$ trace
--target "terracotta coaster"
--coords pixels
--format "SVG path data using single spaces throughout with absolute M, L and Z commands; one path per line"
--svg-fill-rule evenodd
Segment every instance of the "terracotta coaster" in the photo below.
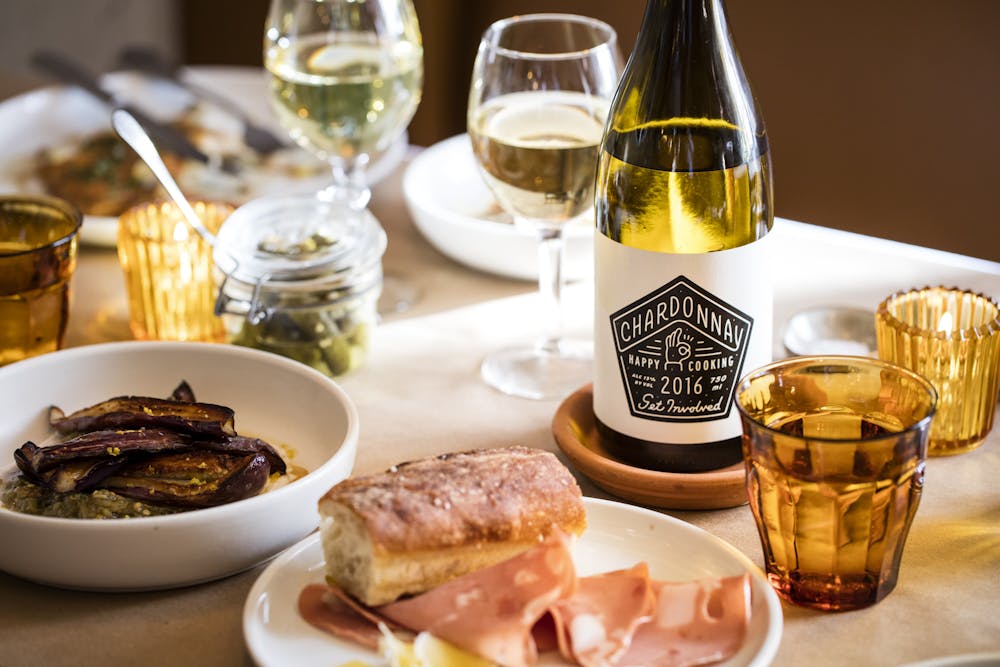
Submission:
M 586 385 L 565 399 L 556 412 L 552 424 L 552 431 L 559 447 L 577 469 L 608 493 L 644 505 L 668 509 L 703 510 L 734 507 L 747 503 L 744 466 L 740 464 L 702 473 L 673 473 L 645 470 L 628 465 L 611 457 L 603 448 L 595 425 L 592 406 L 593 394 L 591 385 Z

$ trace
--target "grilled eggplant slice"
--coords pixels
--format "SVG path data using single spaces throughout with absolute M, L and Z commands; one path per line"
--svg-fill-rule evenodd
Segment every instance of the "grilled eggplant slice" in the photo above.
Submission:
M 82 434 L 62 443 L 45 447 L 39 447 L 29 440 L 14 452 L 15 461 L 22 472 L 28 475 L 39 474 L 62 464 L 83 459 L 112 458 L 127 457 L 136 453 L 151 454 L 192 448 L 192 438 L 186 434 L 154 429 L 137 429 L 125 431 L 109 430 L 96 431 Z
M 186 380 L 182 380 L 178 386 L 174 389 L 169 398 L 176 401 L 191 402 L 196 402 L 196 399 L 193 390 L 187 382 Z
M 101 459 L 81 459 L 64 463 L 58 466 L 42 472 L 23 473 L 26 478 L 38 485 L 60 493 L 88 492 L 98 488 L 105 478 L 112 474 L 128 462 L 126 458 L 103 458 Z
M 235 433 L 233 410 L 224 406 L 197 402 L 192 388 L 183 380 L 166 399 L 135 396 L 119 396 L 67 415 L 57 407 L 50 407 L 49 422 L 56 431 L 70 438 L 43 448 L 29 441 L 13 452 L 16 463 L 26 481 L 57 493 L 83 493 L 103 489 L 150 505 L 179 510 L 212 507 L 259 494 L 272 474 L 286 474 L 286 462 L 269 443 Z
M 67 415 L 57 406 L 50 407 L 49 422 L 59 433 L 66 434 L 111 429 L 134 429 L 147 428 L 175 430 L 179 432 L 216 437 L 222 437 L 236 435 L 233 410 L 227 407 L 214 404 L 147 397 L 122 396 L 110 399 Z
M 101 487 L 130 498 L 157 505 L 195 509 L 211 507 L 244 499 L 258 494 L 267 482 L 271 468 L 264 454 L 233 455 L 216 452 L 197 451 L 162 455 L 122 467 L 103 481 Z
M 241 436 L 233 436 L 219 441 L 203 441 L 198 444 L 204 448 L 223 453 L 248 454 L 261 454 L 267 459 L 272 473 L 284 474 L 286 470 L 286 463 L 271 445 L 260 439 Z

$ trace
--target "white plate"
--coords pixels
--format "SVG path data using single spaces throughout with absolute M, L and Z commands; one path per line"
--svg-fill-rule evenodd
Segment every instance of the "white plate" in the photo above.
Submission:
M 41 185 L 25 176 L 26 167 L 38 150 L 66 145 L 71 146 L 82 137 L 111 128 L 109 108 L 81 90 L 73 87 L 53 86 L 35 90 L 0 103 L 0 144 L 4 149 L 0 157 L 0 193 L 42 192 Z M 274 130 L 278 136 L 285 136 L 268 105 L 265 75 L 261 69 L 236 67 L 192 67 L 182 73 L 188 80 L 236 102 L 257 122 Z M 105 75 L 101 81 L 106 88 L 160 120 L 176 117 L 193 101 L 190 95 L 172 84 L 122 72 Z M 228 199 L 238 204 L 262 194 L 274 192 L 292 193 L 319 189 L 329 181 L 323 166 L 301 149 L 292 148 L 282 152 L 281 158 L 315 166 L 318 176 L 300 179 L 266 170 L 253 174 L 247 192 L 238 197 Z M 86 216 L 80 234 L 81 243 L 114 248 L 117 232 L 117 217 Z M 375 183 L 393 171 L 406 154 L 407 138 L 405 132 L 386 152 L 374 160 L 368 171 L 369 182 Z M 205 104 L 205 117 L 211 126 L 238 143 L 241 129 L 239 122 L 221 110 Z M 198 192 L 186 191 L 189 198 L 198 198 Z
M 735 548 L 693 525 L 653 511 L 611 501 L 587 498 L 588 529 L 574 547 L 574 558 L 579 574 L 583 576 L 629 567 L 640 561 L 649 563 L 652 577 L 663 580 L 689 580 L 709 576 L 730 576 L 750 571 L 752 579 L 752 616 L 747 640 L 739 653 L 720 665 L 762 667 L 770 663 L 777 650 L 782 632 L 782 613 L 778 598 L 755 565 Z M 267 567 L 252 587 L 244 607 L 243 624 L 246 643 L 255 661 L 262 667 L 328 667 L 359 659 L 374 665 L 384 664 L 374 653 L 316 629 L 304 621 L 297 612 L 298 593 L 306 584 L 323 582 L 324 562 L 318 534 L 314 534 L 286 551 Z M 555 654 L 544 654 L 538 665 L 566 665 Z
M 995 667 L 1000 666 L 1000 651 L 996 652 L 966 654 L 934 658 L 912 663 L 908 663 L 902 667 Z
M 418 154 L 407 168 L 403 181 L 404 197 L 415 225 L 430 243 L 448 257 L 473 268 L 509 278 L 532 280 L 537 279 L 537 234 L 530 230 L 515 226 L 501 210 L 479 173 L 467 133 L 437 143 Z M 564 276 L 571 280 L 585 278 L 593 274 L 593 220 L 591 215 L 585 215 L 567 224 L 565 234 Z

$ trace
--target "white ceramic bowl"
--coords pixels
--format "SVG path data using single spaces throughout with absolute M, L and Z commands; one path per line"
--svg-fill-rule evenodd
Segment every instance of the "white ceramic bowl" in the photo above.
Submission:
M 472 268 L 506 277 L 525 280 L 537 280 L 537 235 L 530 230 L 516 227 L 502 215 L 494 197 L 479 174 L 468 135 L 462 134 L 442 141 L 420 152 L 406 169 L 403 181 L 403 192 L 412 219 L 425 238 L 443 254 Z M 582 279 L 593 274 L 593 221 L 585 216 L 568 224 L 565 229 L 564 275 L 569 279 Z
M 33 581 L 61 587 L 107 591 L 150 590 L 193 584 L 227 576 L 261 563 L 307 535 L 318 525 L 317 499 L 335 483 L 347 477 L 353 468 L 358 438 L 358 415 L 350 399 L 336 383 L 311 368 L 280 356 L 240 347 L 217 344 L 154 342 L 121 342 L 67 349 L 0 368 L 0 471 L 13 468 L 13 451 L 29 439 L 39 442 L 49 436 L 48 407 L 56 404 L 68 413 L 121 394 L 168 396 L 181 379 L 189 381 L 198 401 L 222 404 L 234 409 L 236 432 L 289 446 L 295 452 L 291 462 L 307 469 L 308 474 L 287 485 L 252 498 L 216 507 L 157 517 L 106 520 L 36 517 L 0 507 L 0 570 Z

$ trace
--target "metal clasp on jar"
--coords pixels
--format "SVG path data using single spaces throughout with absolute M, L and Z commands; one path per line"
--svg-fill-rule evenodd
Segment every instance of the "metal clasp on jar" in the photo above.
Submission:
M 247 303 L 231 297 L 226 293 L 226 285 L 232 277 L 232 272 L 223 272 L 224 277 L 220 283 L 214 309 L 215 315 L 220 317 L 224 312 L 239 315 L 244 315 L 251 324 L 258 325 L 270 315 L 270 309 L 263 305 L 260 297 L 263 285 L 271 280 L 272 276 L 269 272 L 257 277 L 253 287 L 247 311 L 244 313 L 242 309 L 229 309 L 229 304 L 233 302 Z

